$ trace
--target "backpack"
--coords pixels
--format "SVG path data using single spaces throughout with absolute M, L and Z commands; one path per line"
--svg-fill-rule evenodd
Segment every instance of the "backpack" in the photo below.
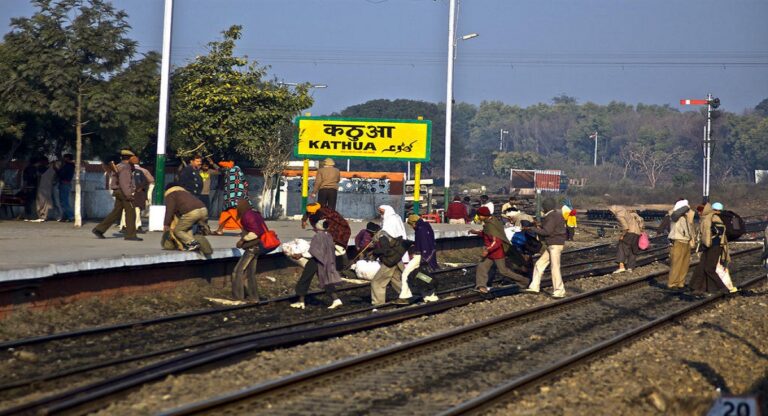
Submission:
M 529 231 L 523 231 L 525 232 L 516 233 L 515 236 L 516 238 L 519 233 L 521 237 L 520 240 L 523 240 L 523 244 L 519 247 L 524 254 L 533 255 L 541 252 L 542 244 L 537 237 L 536 234 Z
M 746 231 L 745 221 L 737 214 L 734 212 L 729 210 L 725 210 L 718 215 L 724 223 L 726 230 L 726 236 L 728 241 L 734 241 L 741 237 Z

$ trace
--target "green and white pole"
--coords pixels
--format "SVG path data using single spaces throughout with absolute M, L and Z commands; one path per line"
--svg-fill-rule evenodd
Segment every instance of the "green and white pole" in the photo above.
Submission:
M 155 168 L 155 184 L 152 204 L 150 208 L 149 231 L 162 231 L 165 212 L 163 201 L 165 182 L 166 142 L 169 100 L 170 59 L 171 51 L 172 26 L 173 14 L 173 0 L 165 0 L 161 70 L 161 84 L 160 89 L 157 152 Z

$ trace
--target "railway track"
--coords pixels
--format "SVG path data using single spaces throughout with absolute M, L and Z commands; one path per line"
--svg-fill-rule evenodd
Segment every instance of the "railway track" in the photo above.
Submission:
M 92 372 L 98 372 L 121 366 L 131 368 L 172 355 L 226 343 L 241 337 L 291 330 L 295 331 L 307 327 L 327 324 L 366 315 L 372 310 L 368 302 L 355 304 L 352 310 L 333 313 L 321 308 L 310 314 L 284 307 L 285 299 L 279 299 L 272 302 L 264 302 L 271 310 L 253 309 L 258 305 L 210 310 L 131 324 L 124 324 L 75 332 L 8 342 L 1 345 L 3 350 L 0 357 L 6 360 L 0 366 L 9 377 L 0 386 L 0 399 L 18 395 L 30 390 L 39 389 L 41 383 Z M 442 272 L 441 280 L 449 287 L 439 293 L 443 296 L 451 296 L 468 292 L 474 286 L 465 284 L 471 277 L 465 276 L 466 268 L 452 268 Z M 584 277 L 592 274 L 579 269 L 591 268 L 611 260 L 598 258 L 593 260 L 574 262 L 563 267 L 573 278 Z M 589 253 L 605 256 L 606 244 L 569 252 L 568 257 L 589 257 Z M 349 287 L 346 292 L 368 291 L 368 284 Z M 13 360 L 19 356 L 34 357 L 34 366 L 23 360 Z M 250 313 L 259 312 L 257 317 L 240 318 L 246 309 Z M 395 308 L 390 304 L 384 306 L 383 310 Z M 235 324 L 227 326 L 227 321 Z M 647 254 L 657 254 L 653 251 Z
M 661 272 L 531 309 L 497 317 L 483 322 L 334 363 L 254 386 L 235 393 L 202 401 L 162 413 L 166 416 L 198 414 L 330 414 L 351 415 L 362 414 L 393 415 L 397 414 L 454 415 L 478 412 L 504 401 L 520 389 L 542 382 L 586 361 L 607 353 L 684 316 L 700 311 L 726 298 L 725 294 L 699 298 L 661 288 L 654 278 L 667 274 Z M 758 260 L 760 247 L 737 253 L 740 258 L 734 271 L 743 278 L 738 282 L 743 288 L 766 278 Z
M 17 397 L 27 389 L 43 389 L 50 391 L 73 385 L 82 386 L 50 397 L 0 412 L 0 414 L 51 408 L 53 403 L 67 402 L 67 397 L 87 397 L 91 394 L 98 395 L 113 391 L 117 385 L 125 388 L 230 357 L 271 348 L 284 347 L 391 324 L 415 317 L 439 312 L 486 298 L 469 290 L 473 285 L 465 285 L 445 292 L 450 296 L 435 304 L 417 305 L 371 316 L 369 306 L 358 311 L 352 311 L 317 317 L 307 320 L 239 333 L 190 344 L 182 344 L 175 339 L 176 345 L 172 348 L 122 358 L 96 361 L 80 366 L 66 368 L 57 372 L 46 367 L 46 375 L 19 376 L 4 385 L 6 397 L 13 396 Z M 574 262 L 579 266 L 609 263 L 602 267 L 577 270 L 566 274 L 567 278 L 572 279 L 607 273 L 616 268 L 612 260 L 598 259 L 590 262 Z M 569 257 L 583 258 L 588 253 L 602 250 L 612 252 L 613 247 L 604 244 L 568 252 Z M 640 264 L 646 264 L 666 258 L 666 249 L 658 248 L 659 252 L 640 260 Z M 116 377 L 106 377 L 114 374 L 119 364 L 133 364 L 128 371 Z M 514 287 L 494 290 L 492 295 L 499 296 L 516 293 L 518 289 Z M 83 385 L 84 380 L 92 380 L 95 376 L 99 381 Z M 87 375 L 73 380 L 71 376 L 83 374 Z M 154 359 L 155 363 L 148 363 L 146 359 Z M 37 364 L 34 368 L 45 367 Z

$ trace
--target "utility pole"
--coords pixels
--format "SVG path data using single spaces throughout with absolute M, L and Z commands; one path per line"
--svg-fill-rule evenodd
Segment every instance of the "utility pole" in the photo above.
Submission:
M 499 151 L 503 151 L 503 135 L 509 133 L 509 131 L 505 130 L 502 127 L 500 130 L 500 138 L 499 147 Z
M 594 139 L 594 166 L 597 166 L 597 155 L 598 137 L 598 133 L 596 130 L 594 133 L 589 136 L 592 139 Z

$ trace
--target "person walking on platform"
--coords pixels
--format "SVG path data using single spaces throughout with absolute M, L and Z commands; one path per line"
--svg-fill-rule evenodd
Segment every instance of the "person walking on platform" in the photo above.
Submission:
M 466 205 L 461 202 L 461 196 L 455 195 L 453 200 L 448 206 L 446 213 L 446 217 L 449 224 L 466 224 L 469 217 Z
M 240 167 L 235 165 L 234 161 L 220 161 L 219 166 L 226 170 L 222 173 L 224 182 L 223 188 L 224 204 L 220 215 L 218 229 L 212 233 L 218 235 L 223 235 L 225 230 L 241 230 L 241 225 L 237 218 L 237 205 L 239 200 L 244 199 L 250 201 L 248 193 L 248 183 Z
M 199 199 L 202 191 L 202 179 L 200 175 L 200 171 L 202 164 L 202 155 L 196 154 L 190 159 L 188 164 L 181 171 L 178 178 L 178 184 L 183 187 L 193 195 Z
M 328 228 L 332 223 L 327 220 L 320 220 L 314 229 L 316 233 L 310 242 L 309 252 L 312 256 L 307 262 L 295 288 L 296 294 L 299 298 L 297 302 L 290 304 L 291 307 L 299 309 L 306 309 L 305 298 L 308 292 L 312 280 L 315 274 L 317 274 L 320 286 L 333 300 L 328 309 L 335 309 L 343 305 L 341 300 L 336 293 L 335 286 L 342 282 L 341 277 L 336 267 L 336 259 L 335 250 L 336 244 Z
M 243 249 L 243 253 L 240 258 L 233 271 L 232 278 L 232 293 L 235 300 L 242 300 L 247 298 L 253 301 L 259 301 L 260 299 L 256 277 L 256 269 L 259 256 L 266 253 L 261 244 L 260 238 L 267 228 L 261 213 L 253 209 L 247 200 L 239 200 L 237 207 L 238 217 L 243 227 L 241 239 L 237 242 L 236 247 Z
M 218 181 L 219 171 L 215 163 L 209 158 L 203 162 L 199 174 L 201 178 L 201 193 L 199 197 L 207 207 L 210 215 L 214 211 L 213 209 L 212 202 L 215 196 Z
M 39 157 L 32 157 L 27 165 L 22 172 L 22 192 L 24 200 L 24 220 L 33 220 L 38 218 L 36 210 L 36 199 L 38 186 L 40 177 L 39 168 Z
M 191 231 L 192 227 L 196 224 L 206 224 L 208 218 L 207 213 L 207 209 L 203 203 L 184 188 L 177 183 L 171 183 L 166 186 L 164 195 L 166 208 L 164 222 L 164 231 L 171 231 L 176 238 L 184 245 L 185 250 L 189 251 L 198 250 L 200 247 L 200 242 L 196 241 Z M 170 230 L 170 226 L 174 216 L 180 217 L 174 229 Z
M 63 155 L 63 159 L 62 163 L 57 171 L 57 177 L 59 184 L 59 198 L 62 211 L 61 215 L 60 222 L 70 222 L 74 221 L 74 212 L 70 202 L 70 195 L 72 191 L 72 183 L 75 173 L 74 156 L 68 153 Z
M 120 218 L 124 211 L 126 215 L 126 230 L 124 235 L 124 239 L 130 241 L 144 241 L 137 236 L 135 217 L 134 196 L 135 187 L 133 173 L 133 166 L 130 162 L 130 158 L 135 155 L 131 150 L 124 149 L 120 151 L 121 161 L 116 167 L 114 173 L 111 177 L 110 188 L 113 192 L 113 196 L 115 197 L 114 208 L 101 223 L 96 226 L 92 231 L 98 238 L 103 239 L 105 231 Z
M 719 215 L 724 208 L 721 202 L 710 203 L 705 204 L 701 214 L 700 229 L 701 244 L 703 248 L 699 263 L 695 268 L 691 277 L 690 286 L 694 294 L 713 293 L 720 291 L 725 292 L 730 292 L 716 272 L 718 263 L 722 262 L 726 267 L 730 260 L 725 225 Z
M 475 290 L 484 294 L 489 292 L 489 273 L 492 266 L 495 265 L 498 273 L 505 277 L 514 281 L 520 285 L 524 285 L 528 283 L 528 279 L 515 273 L 506 266 L 506 252 L 511 249 L 511 244 L 507 238 L 503 226 L 498 218 L 492 216 L 492 214 L 487 206 L 481 206 L 477 211 L 477 215 L 483 224 L 483 231 L 473 230 L 469 230 L 470 233 L 479 235 L 483 238 L 484 246 L 482 254 L 482 259 L 478 264 L 476 268 L 476 281 Z
M 690 264 L 691 250 L 695 245 L 695 230 L 693 222 L 694 218 L 694 210 L 690 208 L 687 200 L 683 199 L 677 201 L 672 209 L 669 213 L 670 223 L 670 230 L 667 238 L 673 243 L 670 247 L 670 269 L 668 277 L 668 289 L 682 289 L 685 285 L 685 278 L 688 272 Z
M 323 206 L 335 210 L 336 206 L 338 187 L 340 179 L 340 173 L 339 169 L 335 167 L 335 162 L 330 158 L 326 158 L 323 162 L 323 167 L 317 170 L 313 191 L 311 195 L 312 198 L 317 198 L 317 202 Z
M 56 177 L 54 169 L 49 162 L 48 158 L 42 157 L 39 162 L 39 179 L 36 198 L 37 219 L 30 222 L 45 222 L 48 218 L 49 211 L 54 207 L 53 196 L 53 189 L 55 177 Z
M 413 282 L 421 281 L 427 288 L 423 298 L 425 302 L 433 302 L 438 300 L 436 293 L 436 282 L 430 273 L 438 269 L 435 236 L 431 225 L 416 214 L 413 214 L 408 217 L 407 222 L 414 230 L 415 234 L 414 245 L 415 251 L 404 271 L 402 272 L 403 280 Z
M 140 166 L 138 156 L 132 156 L 129 161 L 133 164 L 134 170 L 133 174 L 135 187 L 134 196 L 134 203 L 136 214 L 136 228 L 138 233 L 145 233 L 146 231 L 142 229 L 141 212 L 146 209 L 149 198 L 149 189 L 154 186 L 155 179 L 151 173 L 146 169 Z M 125 213 L 122 214 L 120 226 L 123 231 L 125 228 Z
M 562 298 L 566 296 L 566 291 L 563 282 L 560 267 L 561 261 L 561 256 L 566 239 L 566 225 L 561 211 L 556 210 L 556 204 L 555 200 L 551 198 L 546 198 L 541 205 L 544 212 L 544 216 L 540 227 L 526 228 L 544 239 L 544 243 L 546 247 L 538 261 L 535 263 L 533 277 L 529 287 L 524 291 L 535 293 L 540 293 L 540 284 L 542 276 L 547 267 L 550 266 L 553 290 L 552 296 L 556 298 Z
M 619 273 L 627 271 L 632 271 L 636 266 L 636 261 L 639 250 L 638 241 L 644 228 L 644 221 L 636 212 L 625 207 L 614 205 L 609 208 L 618 221 L 621 232 L 617 247 L 617 261 L 620 267 L 613 273 Z

